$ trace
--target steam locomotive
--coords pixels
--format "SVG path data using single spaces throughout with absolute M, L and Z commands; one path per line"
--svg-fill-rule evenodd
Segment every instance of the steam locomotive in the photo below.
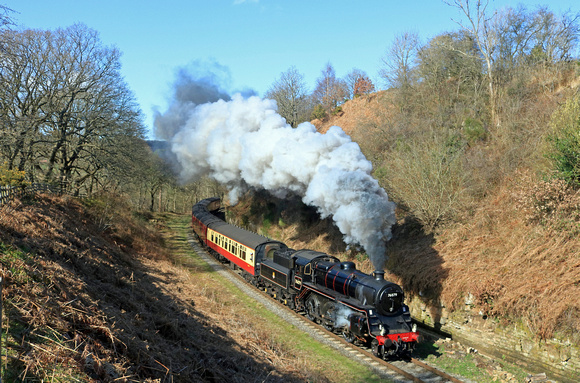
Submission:
M 201 242 L 219 260 L 236 270 L 250 283 L 267 292 L 274 298 L 298 312 L 304 313 L 307 318 L 322 325 L 328 330 L 341 334 L 347 342 L 363 344 L 371 347 L 374 355 L 382 358 L 408 356 L 420 338 L 411 319 L 408 306 L 404 304 L 404 293 L 399 285 L 385 280 L 383 271 L 375 271 L 372 276 L 359 271 L 353 262 L 342 262 L 334 256 L 311 250 L 293 250 L 283 243 L 243 229 L 225 222 L 225 216 L 217 197 L 202 200 L 192 207 L 192 227 Z

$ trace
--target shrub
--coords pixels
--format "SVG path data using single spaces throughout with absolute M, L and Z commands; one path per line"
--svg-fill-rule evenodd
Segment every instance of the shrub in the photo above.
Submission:
M 323 106 L 319 104 L 318 106 L 317 104 L 312 113 L 312 119 L 316 119 L 323 120 L 327 117 L 327 115 L 326 111 Z
M 514 196 L 519 210 L 523 212 L 528 222 L 540 224 L 557 230 L 561 232 L 567 232 L 571 234 L 577 234 L 580 230 L 580 191 L 575 190 L 562 179 L 553 179 L 534 182 L 529 175 L 525 174 L 522 177 L 522 182 L 514 192 Z
M 481 140 L 485 140 L 487 137 L 487 132 L 481 121 L 470 118 L 468 118 L 463 122 L 463 126 L 462 128 L 464 136 L 468 143 L 472 143 Z
M 391 196 L 399 203 L 407 207 L 412 215 L 427 227 L 432 229 L 444 221 L 453 220 L 458 212 L 467 206 L 469 195 L 466 188 L 466 175 L 463 164 L 463 150 L 454 137 L 446 137 L 442 135 L 435 136 L 413 142 L 400 142 L 398 146 L 385 161 L 382 167 L 375 172 L 375 176 L 386 184 L 386 188 Z
M 548 135 L 548 140 L 550 144 L 550 148 L 547 157 L 552 160 L 557 177 L 563 179 L 571 186 L 578 188 L 580 187 L 580 95 L 577 95 L 570 99 L 553 113 L 550 122 L 552 133 Z
M 26 186 L 26 181 L 24 180 L 25 176 L 25 172 L 11 169 L 10 170 L 5 162 L 3 165 L 0 165 L 0 186 L 18 186 L 22 187 Z

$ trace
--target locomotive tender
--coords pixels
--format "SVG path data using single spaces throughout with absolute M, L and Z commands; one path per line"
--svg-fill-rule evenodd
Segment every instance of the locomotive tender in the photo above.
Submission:
M 342 262 L 334 256 L 311 250 L 292 250 L 283 243 L 226 223 L 219 198 L 213 197 L 198 202 L 192 209 L 192 227 L 201 242 L 217 258 L 240 272 L 248 282 L 267 292 L 274 298 L 298 312 L 302 312 L 311 320 L 321 324 L 328 330 L 342 334 L 346 341 L 363 343 L 371 346 L 374 354 L 379 357 L 401 356 L 411 352 L 420 338 L 412 321 L 408 307 L 403 301 L 405 295 L 399 285 L 385 280 L 383 271 L 375 271 L 372 276 L 357 270 L 354 262 Z

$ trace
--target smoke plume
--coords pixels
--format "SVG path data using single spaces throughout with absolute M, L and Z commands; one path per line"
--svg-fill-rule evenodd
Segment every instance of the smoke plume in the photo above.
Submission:
M 154 113 L 154 133 L 157 138 L 169 140 L 175 135 L 180 128 L 184 126 L 188 119 L 190 111 L 194 109 L 196 105 L 223 100 L 229 100 L 229 95 L 224 91 L 220 89 L 216 86 L 216 64 L 211 64 L 215 67 L 211 71 L 201 76 L 195 76 L 186 68 L 180 68 L 176 74 L 176 79 L 173 85 L 173 94 L 168 111 L 163 114 L 157 111 Z M 195 63 L 195 70 L 199 70 L 201 63 Z
M 170 108 L 163 118 L 163 122 L 170 121 L 174 124 L 163 130 L 172 133 L 170 140 L 173 154 L 180 164 L 181 174 L 187 181 L 206 175 L 228 186 L 230 201 L 235 204 L 242 193 L 250 188 L 264 189 L 281 198 L 292 192 L 300 196 L 304 203 L 316 207 L 322 218 L 331 217 L 344 236 L 345 244 L 362 246 L 370 257 L 376 269 L 383 270 L 385 260 L 385 243 L 391 236 L 390 228 L 395 222 L 394 203 L 389 200 L 387 194 L 371 176 L 372 165 L 364 156 L 359 148 L 341 128 L 333 126 L 324 134 L 319 133 L 311 123 L 303 123 L 294 129 L 278 114 L 275 101 L 253 97 L 245 98 L 237 93 L 230 101 L 222 100 L 198 105 L 194 103 L 182 103 L 180 108 Z

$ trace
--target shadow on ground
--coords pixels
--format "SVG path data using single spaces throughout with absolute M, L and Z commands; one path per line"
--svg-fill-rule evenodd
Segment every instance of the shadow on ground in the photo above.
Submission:
M 157 268 L 160 263 L 134 253 L 127 237 L 115 232 L 114 226 L 102 231 L 86 213 L 84 207 L 74 200 L 43 196 L 26 203 L 17 201 L 0 209 L 0 240 L 5 244 L 0 256 L 5 281 L 4 296 L 12 297 L 3 307 L 10 322 L 10 340 L 6 346 L 9 356 L 7 367 L 14 381 L 36 381 L 46 378 L 47 370 L 65 375 L 91 378 L 95 381 L 127 381 L 192 382 L 300 381 L 299 377 L 275 369 L 269 361 L 261 359 L 231 338 L 227 331 L 218 326 L 196 308 L 196 297 L 186 293 L 179 295 L 174 291 L 177 278 L 174 268 Z

